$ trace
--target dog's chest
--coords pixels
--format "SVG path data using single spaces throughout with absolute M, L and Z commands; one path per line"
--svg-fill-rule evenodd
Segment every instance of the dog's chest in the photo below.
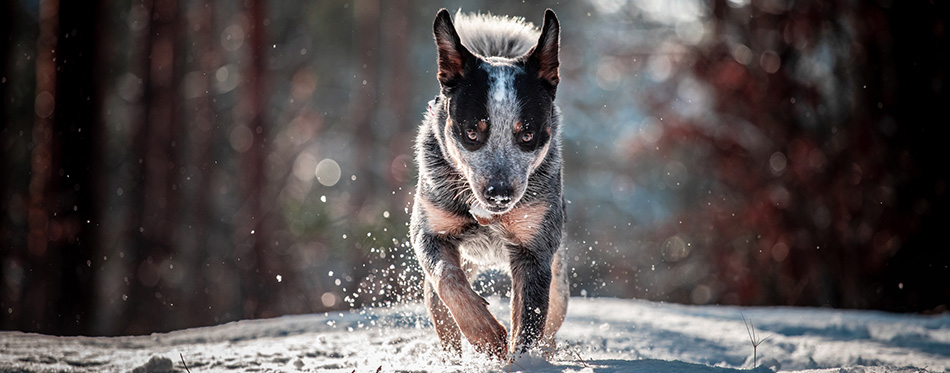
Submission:
M 479 265 L 485 268 L 490 268 L 507 269 L 509 264 L 509 255 L 507 247 L 511 243 L 502 238 L 495 229 L 488 226 L 483 226 L 476 233 L 470 236 L 460 244 L 460 250 L 463 258 Z

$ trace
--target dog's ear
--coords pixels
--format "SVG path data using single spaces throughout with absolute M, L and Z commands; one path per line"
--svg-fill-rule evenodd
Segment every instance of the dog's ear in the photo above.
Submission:
M 560 42 L 559 35 L 559 23 L 555 13 L 550 9 L 546 9 L 540 36 L 537 44 L 527 55 L 526 65 L 530 71 L 536 73 L 539 78 L 550 84 L 552 88 L 557 86 L 559 82 L 559 46 Z
M 457 84 L 458 80 L 464 76 L 465 72 L 474 67 L 475 57 L 462 44 L 448 11 L 443 8 L 438 13 L 434 21 L 433 30 L 438 53 L 438 78 L 442 87 L 451 87 Z

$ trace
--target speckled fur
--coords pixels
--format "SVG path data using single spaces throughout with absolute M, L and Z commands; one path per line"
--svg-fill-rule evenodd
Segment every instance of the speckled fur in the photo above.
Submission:
M 440 95 L 432 101 L 420 127 L 415 146 L 419 176 L 409 230 L 415 253 L 426 275 L 425 299 L 444 349 L 459 351 L 461 335 L 468 339 L 478 350 L 505 360 L 536 346 L 553 350 L 554 336 L 565 316 L 568 297 L 567 272 L 563 265 L 561 244 L 565 227 L 559 109 L 553 103 L 558 82 L 559 25 L 553 11 L 547 10 L 541 31 L 520 19 L 481 15 L 456 15 L 457 28 L 444 8 L 438 15 L 433 27 L 439 56 Z M 507 269 L 512 276 L 512 330 L 508 334 L 470 288 L 471 272 L 463 270 L 463 261 L 475 266 Z M 488 206 L 494 199 L 485 196 L 486 185 L 499 179 L 511 187 L 510 201 L 503 206 Z M 462 137 L 466 131 L 478 130 L 478 141 Z

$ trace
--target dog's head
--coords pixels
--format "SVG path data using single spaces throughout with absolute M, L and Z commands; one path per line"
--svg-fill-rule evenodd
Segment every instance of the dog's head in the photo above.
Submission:
M 438 132 L 449 156 L 457 168 L 463 173 L 476 200 L 472 208 L 481 208 L 493 214 L 500 214 L 508 211 L 519 201 L 526 191 L 529 176 L 540 166 L 547 155 L 556 127 L 554 101 L 559 78 L 559 23 L 553 11 L 547 9 L 537 44 L 523 55 L 512 58 L 480 56 L 472 53 L 463 45 L 448 12 L 444 9 L 438 13 L 434 23 L 434 32 L 438 53 L 438 77 L 442 90 L 442 100 L 447 112 L 447 118 Z

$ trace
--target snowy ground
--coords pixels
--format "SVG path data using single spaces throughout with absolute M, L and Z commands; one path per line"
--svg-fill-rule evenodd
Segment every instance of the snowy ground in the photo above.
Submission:
M 135 337 L 55 337 L 15 332 L 0 332 L 0 372 L 36 371 L 41 372 L 140 372 L 185 371 L 184 361 L 191 372 L 238 371 L 272 372 L 295 371 L 384 372 L 500 371 L 587 372 L 635 371 L 642 372 L 726 372 L 752 368 L 752 347 L 741 315 L 753 322 L 761 338 L 769 338 L 758 347 L 759 372 L 780 371 L 837 372 L 950 371 L 950 313 L 937 316 L 899 315 L 876 312 L 794 308 L 745 308 L 714 306 L 686 306 L 631 300 L 574 298 L 567 319 L 558 336 L 560 346 L 556 357 L 550 363 L 528 357 L 508 367 L 476 355 L 468 345 L 461 358 L 442 355 L 424 309 L 418 304 L 356 312 L 279 317 L 274 319 L 241 321 L 218 326 Z M 503 302 L 496 298 L 491 301 L 497 315 L 507 315 Z

